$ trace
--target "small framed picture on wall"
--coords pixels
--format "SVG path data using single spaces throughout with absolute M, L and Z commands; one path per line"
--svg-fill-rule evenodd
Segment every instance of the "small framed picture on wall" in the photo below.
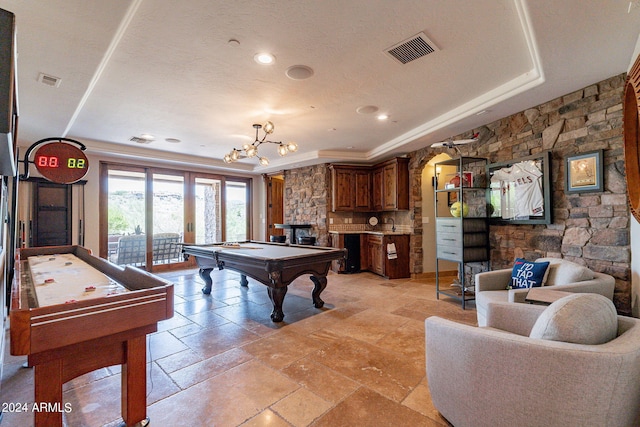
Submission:
M 567 156 L 565 159 L 565 189 L 567 193 L 600 192 L 604 190 L 603 179 L 603 149 L 593 151 L 576 155 Z

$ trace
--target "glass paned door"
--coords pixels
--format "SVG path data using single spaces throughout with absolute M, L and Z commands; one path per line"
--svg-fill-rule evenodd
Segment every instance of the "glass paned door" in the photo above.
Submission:
M 185 178 L 181 175 L 174 175 L 159 173 L 153 173 L 153 205 L 152 222 L 153 226 L 152 247 L 153 266 L 181 262 L 181 247 L 177 244 L 184 241 L 185 208 Z
M 196 177 L 195 182 L 195 243 L 200 244 L 217 243 L 223 241 L 222 232 L 222 182 L 220 179 Z
M 146 239 L 144 234 L 146 227 L 146 198 L 145 171 L 120 170 L 110 169 L 107 176 L 108 182 L 107 208 L 108 236 L 108 260 L 121 265 L 132 265 L 141 266 L 145 264 L 146 248 Z
M 225 237 L 226 241 L 240 241 L 247 240 L 249 236 L 248 217 L 248 186 L 246 182 L 226 181 L 225 186 L 226 216 L 225 214 L 226 230 Z

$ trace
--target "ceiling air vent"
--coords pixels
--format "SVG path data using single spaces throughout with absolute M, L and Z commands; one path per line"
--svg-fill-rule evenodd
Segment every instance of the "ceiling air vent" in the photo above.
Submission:
M 48 86 L 55 87 L 59 87 L 61 82 L 61 78 L 56 77 L 42 73 L 39 73 L 38 80 L 39 82 Z
M 394 59 L 403 64 L 410 62 L 439 50 L 432 41 L 428 39 L 424 33 L 420 33 L 412 37 L 397 44 L 386 50 L 386 53 L 393 57 Z
M 141 144 L 148 144 L 152 142 L 152 139 L 139 137 L 134 136 L 132 137 L 131 137 L 129 141 Z

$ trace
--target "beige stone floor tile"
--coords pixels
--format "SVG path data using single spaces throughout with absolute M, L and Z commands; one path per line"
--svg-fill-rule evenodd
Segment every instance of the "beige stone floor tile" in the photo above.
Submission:
M 332 404 L 306 389 L 301 388 L 271 406 L 272 409 L 295 427 L 305 427 L 333 406 Z
M 180 388 L 185 389 L 197 383 L 220 374 L 229 369 L 251 360 L 252 356 L 238 348 L 234 348 L 228 351 L 175 370 L 169 374 L 171 378 Z
M 65 415 L 69 426 L 100 426 L 117 419 L 121 417 L 120 397 L 121 393 L 121 376 L 117 374 L 93 382 L 80 387 L 74 388 L 63 393 L 63 402 L 71 404 L 71 411 Z M 149 405 L 176 393 L 179 389 L 156 363 L 147 363 L 147 404 Z
M 204 358 L 208 358 L 255 340 L 259 338 L 259 336 L 241 327 L 231 323 L 227 323 L 219 326 L 205 329 L 197 333 L 182 338 L 182 342 Z
M 349 378 L 397 402 L 402 401 L 417 385 L 425 375 L 425 369 L 424 364 L 368 343 L 346 338 L 309 355 L 310 359 L 324 365 Z
M 147 361 L 150 361 L 162 358 L 167 356 L 187 349 L 188 347 L 182 342 L 170 333 L 167 331 L 157 333 L 147 336 Z
M 187 316 L 188 320 L 194 323 L 202 328 L 206 328 L 218 326 L 229 323 L 231 322 L 227 319 L 223 318 L 213 311 L 210 310 Z
M 432 403 L 430 392 L 426 382 L 422 382 L 412 391 L 402 403 L 403 405 L 408 407 L 435 421 L 439 425 L 446 427 L 450 425 L 439 413 L 435 408 Z
M 150 418 L 152 426 L 169 426 L 173 427 L 188 426 L 236 426 L 257 415 L 263 408 L 259 406 L 252 400 L 247 398 L 241 390 L 226 382 L 217 381 L 216 378 L 209 378 L 148 407 L 147 413 Z
M 277 414 L 270 410 L 271 409 L 266 409 L 254 417 L 250 419 L 241 425 L 241 427 L 291 427 L 291 424 L 286 421 Z
M 273 369 L 254 359 L 243 364 L 235 367 L 214 378 L 219 385 L 224 388 L 233 388 L 242 392 L 247 398 L 252 400 L 262 409 L 266 408 L 284 397 L 300 387 L 301 386 L 283 374 Z
M 334 404 L 337 403 L 359 388 L 360 384 L 320 363 L 315 362 L 308 358 L 298 360 L 281 371 L 296 382 L 324 399 Z
M 156 360 L 156 362 L 165 372 L 169 374 L 178 370 L 192 365 L 203 360 L 203 357 L 190 349 L 187 349 L 180 352 Z
M 375 343 L 379 347 L 405 356 L 423 365 L 425 360 L 425 343 L 424 322 L 410 322 L 401 326 Z
M 278 332 L 263 338 L 252 342 L 243 346 L 242 349 L 265 363 L 279 370 L 323 346 L 324 342 L 293 332 L 283 331 Z
M 83 386 L 90 383 L 113 375 L 113 373 L 107 368 L 101 368 L 75 378 L 63 384 L 63 391 L 67 391 L 75 388 Z
M 373 309 L 367 309 L 359 313 L 353 315 L 339 323 L 334 324 L 324 329 L 332 332 L 370 343 L 374 343 L 404 324 L 409 320 L 403 317 Z
M 162 321 L 158 322 L 158 332 L 170 330 L 187 325 L 191 324 L 192 322 L 180 314 L 174 311 L 174 315 L 172 318 Z
M 196 323 L 190 323 L 190 324 L 172 329 L 168 331 L 177 338 L 179 339 L 184 337 L 202 331 L 203 327 Z
M 387 398 L 366 388 L 361 388 L 329 411 L 313 424 L 314 427 L 362 426 L 391 427 L 407 426 L 416 427 L 422 426 L 429 427 L 440 427 L 436 422 L 409 408 Z

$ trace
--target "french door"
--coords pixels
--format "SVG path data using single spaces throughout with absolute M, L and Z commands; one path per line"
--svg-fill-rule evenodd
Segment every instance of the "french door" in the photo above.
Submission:
M 245 240 L 250 236 L 250 205 L 251 179 L 155 168 L 135 167 L 124 165 L 101 163 L 100 226 L 100 255 L 119 265 L 135 265 L 151 271 L 157 271 L 188 266 L 181 254 L 179 242 L 200 244 Z

